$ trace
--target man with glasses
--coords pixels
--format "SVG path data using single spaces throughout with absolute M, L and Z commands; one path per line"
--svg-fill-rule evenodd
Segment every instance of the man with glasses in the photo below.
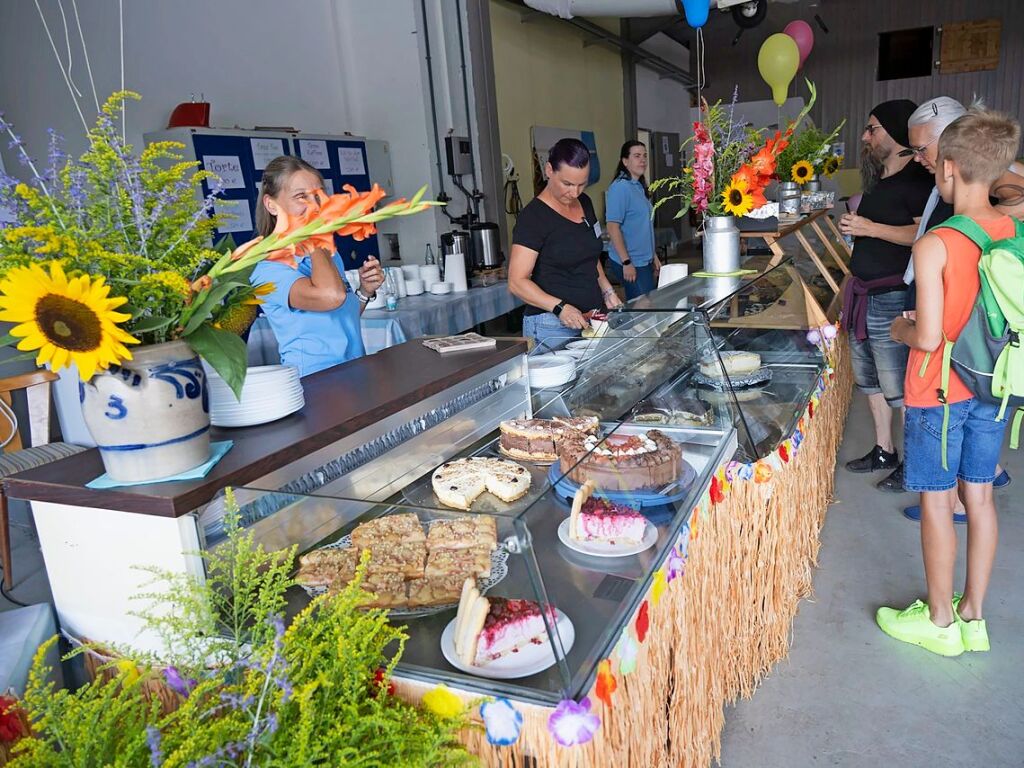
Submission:
M 856 212 L 843 215 L 838 223 L 843 234 L 854 236 L 851 273 L 844 289 L 844 323 L 849 333 L 855 381 L 868 398 L 875 431 L 875 445 L 867 454 L 846 464 L 848 471 L 863 473 L 886 470 L 890 473 L 878 485 L 879 489 L 903 491 L 903 470 L 893 436 L 893 410 L 898 410 L 897 419 L 902 422 L 903 388 L 908 348 L 890 338 L 890 325 L 903 312 L 907 287 L 903 280 L 923 209 L 933 186 L 932 176 L 904 152 L 909 145 L 907 122 L 917 105 L 906 99 L 883 102 L 872 109 L 861 136 L 863 196 Z
M 902 153 L 934 175 L 938 160 L 938 140 L 945 128 L 968 111 L 958 100 L 943 96 L 925 102 L 912 113 L 908 120 L 909 147 Z M 1024 170 L 1016 162 L 993 186 L 991 203 L 1009 215 L 1021 218 L 1024 213 L 1024 179 L 1015 172 Z M 922 215 L 915 240 L 953 215 L 953 205 L 943 201 L 937 187 L 933 187 Z M 908 286 L 906 309 L 912 312 L 916 306 L 913 264 L 911 260 L 904 275 L 904 280 Z M 954 503 L 954 523 L 965 524 L 967 520 L 963 505 L 957 497 Z M 1012 479 L 1000 465 L 993 486 L 998 489 L 1007 486 Z M 920 521 L 921 512 L 919 504 L 904 508 L 903 513 L 909 520 Z

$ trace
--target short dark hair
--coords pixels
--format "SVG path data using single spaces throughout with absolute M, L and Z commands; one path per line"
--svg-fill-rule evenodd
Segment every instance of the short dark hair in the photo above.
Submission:
M 264 168 L 260 192 L 257 200 L 255 221 L 257 234 L 265 237 L 272 233 L 276 225 L 276 216 L 270 214 L 263 202 L 264 195 L 268 195 L 272 198 L 279 194 L 286 179 L 296 172 L 303 171 L 311 173 L 323 183 L 323 179 L 320 171 L 299 157 L 291 155 L 282 155 L 269 162 Z
M 553 145 L 549 151 L 548 161 L 555 172 L 564 164 L 579 169 L 586 168 L 590 161 L 590 151 L 581 140 L 573 138 L 562 138 Z

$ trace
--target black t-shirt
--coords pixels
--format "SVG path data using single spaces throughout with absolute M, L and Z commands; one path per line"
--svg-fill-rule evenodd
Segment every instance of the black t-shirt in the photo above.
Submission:
M 906 226 L 914 223 L 914 218 L 921 217 L 934 183 L 934 177 L 918 163 L 910 162 L 900 172 L 880 180 L 872 191 L 864 195 L 857 211 L 858 215 L 880 224 L 895 226 Z M 911 257 L 911 246 L 892 243 L 881 239 L 868 237 L 856 237 L 851 263 L 851 273 L 865 281 L 870 281 L 904 273 Z
M 926 224 L 925 232 L 942 223 L 954 215 L 953 205 L 946 202 L 940 197 L 935 207 Z
M 597 219 L 591 199 L 583 193 L 579 198 L 584 214 L 584 222 L 573 223 L 536 197 L 522 209 L 513 232 L 513 244 L 523 246 L 538 253 L 531 279 L 544 291 L 584 312 L 602 308 L 603 302 L 596 268 L 604 246 L 595 229 Z M 540 314 L 548 310 L 527 305 L 526 315 Z

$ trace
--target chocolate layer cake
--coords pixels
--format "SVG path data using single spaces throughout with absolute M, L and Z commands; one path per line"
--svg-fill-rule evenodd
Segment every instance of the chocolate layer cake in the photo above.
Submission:
M 501 423 L 499 447 L 504 454 L 514 458 L 535 461 L 555 461 L 558 457 L 557 447 L 560 440 L 567 434 L 591 435 L 596 433 L 599 425 L 598 419 L 591 417 L 581 418 L 527 419 L 508 420 Z
M 642 435 L 612 435 L 601 442 L 594 436 L 568 436 L 561 441 L 559 449 L 560 468 L 570 479 L 582 485 L 589 481 L 600 490 L 657 490 L 677 480 L 680 472 L 681 449 L 678 444 L 659 431 L 653 429 Z

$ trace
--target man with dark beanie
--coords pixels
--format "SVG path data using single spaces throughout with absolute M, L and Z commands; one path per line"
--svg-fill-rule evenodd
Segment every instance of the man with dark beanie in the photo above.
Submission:
M 890 471 L 878 485 L 881 490 L 903 491 L 903 469 L 892 434 L 893 410 L 903 408 L 903 385 L 909 348 L 890 339 L 889 327 L 904 310 L 907 287 L 902 278 L 911 257 L 911 248 L 933 181 L 925 170 L 902 153 L 909 145 L 907 121 L 918 105 L 907 99 L 882 102 L 872 110 L 861 137 L 863 196 L 856 213 L 848 213 L 840 218 L 840 231 L 854 237 L 851 276 L 844 289 L 844 323 L 849 333 L 855 381 L 868 398 L 875 430 L 875 445 L 865 456 L 846 463 L 851 472 Z M 897 414 L 897 423 L 902 423 L 902 412 Z

